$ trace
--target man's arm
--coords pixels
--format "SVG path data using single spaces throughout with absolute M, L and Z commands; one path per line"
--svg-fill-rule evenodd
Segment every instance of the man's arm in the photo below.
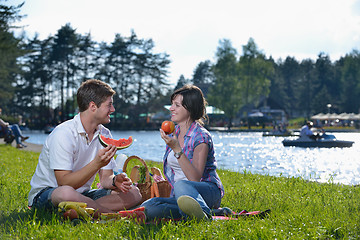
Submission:
M 68 170 L 55 170 L 55 175 L 58 185 L 61 186 L 66 185 L 71 186 L 76 189 L 82 186 L 103 167 L 107 165 L 111 160 L 114 156 L 117 150 L 115 146 L 110 146 L 99 150 L 95 158 L 91 162 L 81 169 L 75 172 Z
M 113 170 L 108 170 L 110 169 L 105 170 L 101 169 L 99 173 L 100 180 L 101 186 L 107 189 L 112 189 L 116 191 L 127 192 L 130 190 L 132 183 L 131 179 L 127 177 L 128 176 L 124 173 L 123 173 L 116 175 L 113 174 Z

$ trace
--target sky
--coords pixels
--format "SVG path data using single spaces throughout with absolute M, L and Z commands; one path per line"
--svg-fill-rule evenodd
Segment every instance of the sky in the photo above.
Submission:
M 170 55 L 169 80 L 174 85 L 182 74 L 187 80 L 192 78 L 195 68 L 200 62 L 208 60 L 215 62 L 215 53 L 221 39 L 229 39 L 240 56 L 242 52 L 242 47 L 248 43 L 249 39 L 253 38 L 259 49 L 268 57 L 272 56 L 275 60 L 284 59 L 288 56 L 295 58 L 299 61 L 309 58 L 315 60 L 320 53 L 324 53 L 330 56 L 331 61 L 335 61 L 349 53 L 360 48 L 360 0 L 220 0 L 183 0 L 179 1 L 165 0 L 101 0 L 11 0 L 6 3 L 13 5 L 26 1 L 19 14 L 27 16 L 17 23 L 26 33 L 31 38 L 36 32 L 41 40 L 55 35 L 60 28 L 68 23 L 80 34 L 90 33 L 94 40 L 98 42 L 104 41 L 110 43 L 114 40 L 115 34 L 119 34 L 125 37 L 130 36 L 132 29 L 140 39 L 152 39 L 155 44 L 154 53 L 166 53 Z

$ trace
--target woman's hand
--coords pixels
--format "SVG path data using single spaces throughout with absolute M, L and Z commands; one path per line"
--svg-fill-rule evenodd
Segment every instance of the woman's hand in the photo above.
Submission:
M 171 136 L 165 134 L 165 133 L 161 128 L 160 131 L 161 137 L 168 146 L 175 152 L 180 152 L 182 149 L 175 133 L 174 132 L 173 137 L 169 137 Z

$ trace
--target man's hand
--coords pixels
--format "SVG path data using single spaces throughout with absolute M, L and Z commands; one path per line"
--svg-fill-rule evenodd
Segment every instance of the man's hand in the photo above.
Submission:
M 114 156 L 117 150 L 118 149 L 114 146 L 110 145 L 105 148 L 99 150 L 94 160 L 95 161 L 100 165 L 100 167 L 106 166 Z
M 131 179 L 126 175 L 126 174 L 122 173 L 117 175 L 116 174 L 114 182 L 116 187 L 122 192 L 128 192 L 130 190 L 132 183 Z

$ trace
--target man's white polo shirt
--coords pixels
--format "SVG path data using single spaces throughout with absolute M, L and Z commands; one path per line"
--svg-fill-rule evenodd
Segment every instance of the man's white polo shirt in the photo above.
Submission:
M 29 194 L 28 199 L 29 206 L 31 206 L 34 198 L 39 191 L 46 187 L 58 187 L 54 172 L 54 170 L 67 170 L 76 171 L 84 167 L 95 158 L 95 156 L 99 149 L 103 148 L 98 139 L 100 133 L 106 137 L 112 137 L 110 131 L 102 125 L 99 125 L 92 140 L 88 142 L 88 137 L 82 124 L 80 118 L 80 114 L 77 114 L 74 118 L 59 125 L 50 133 L 46 140 L 39 158 L 38 164 L 30 183 L 32 187 Z M 95 177 L 96 173 L 86 184 L 75 190 L 81 193 L 90 189 Z M 114 169 L 115 165 L 114 159 L 112 159 L 108 165 L 103 167 L 102 169 Z

